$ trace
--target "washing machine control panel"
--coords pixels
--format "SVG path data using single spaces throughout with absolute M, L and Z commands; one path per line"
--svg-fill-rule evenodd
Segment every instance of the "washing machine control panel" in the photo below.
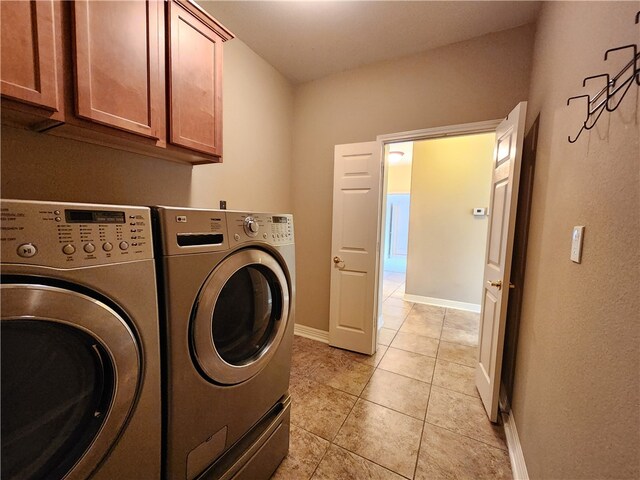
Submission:
M 157 225 L 162 254 L 166 256 L 224 251 L 250 243 L 265 243 L 276 246 L 294 244 L 293 216 L 289 214 L 274 214 L 237 211 L 159 206 L 153 208 L 154 221 Z
M 153 213 L 157 222 L 159 238 L 162 248 L 162 254 L 171 256 L 176 255 L 203 253 L 228 250 L 229 246 L 227 228 L 227 219 L 224 211 L 192 208 L 166 207 L 154 207 Z
M 234 245 L 250 241 L 260 241 L 275 245 L 282 245 L 294 243 L 293 218 L 292 214 L 285 214 L 279 215 L 259 213 L 233 212 L 227 211 L 227 223 L 229 231 L 230 243 Z
M 270 230 L 271 243 L 278 245 L 283 244 L 293 243 L 294 240 L 293 235 L 293 216 L 289 214 L 287 215 L 272 215 L 266 220 Z
M 154 258 L 151 234 L 150 210 L 144 207 L 46 202 L 11 200 L 2 200 L 0 210 L 1 253 L 3 262 L 40 265 L 62 268 L 73 268 Z
M 257 237 L 260 227 L 258 221 L 252 216 L 248 216 L 244 218 L 244 228 L 245 234 L 251 237 Z

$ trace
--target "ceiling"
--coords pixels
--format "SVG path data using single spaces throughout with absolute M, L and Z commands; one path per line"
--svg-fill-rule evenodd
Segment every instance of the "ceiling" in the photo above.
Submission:
M 363 65 L 408 55 L 532 22 L 536 18 L 540 3 L 531 1 L 271 1 L 219 1 L 199 0 L 199 4 L 259 55 L 295 84 L 302 83 Z

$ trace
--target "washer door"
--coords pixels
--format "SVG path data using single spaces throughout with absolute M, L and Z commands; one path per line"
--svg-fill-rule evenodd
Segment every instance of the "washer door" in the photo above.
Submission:
M 2 307 L 1 322 L 1 425 L 2 479 L 87 479 L 116 442 L 134 404 L 141 372 L 140 354 L 135 337 L 124 319 L 106 304 L 74 291 L 50 286 L 12 283 L 0 285 Z
M 285 332 L 289 311 L 289 289 L 286 275 L 278 261 L 267 252 L 255 249 L 247 249 L 236 252 L 221 262 L 208 277 L 203 286 L 197 302 L 192 324 L 192 344 L 195 357 L 202 371 L 213 381 L 227 385 L 241 383 L 258 373 L 269 361 L 276 351 Z

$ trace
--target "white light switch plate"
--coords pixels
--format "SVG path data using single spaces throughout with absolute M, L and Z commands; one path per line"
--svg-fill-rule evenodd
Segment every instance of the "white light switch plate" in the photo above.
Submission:
M 584 233 L 585 226 L 574 226 L 572 236 L 571 253 L 570 258 L 573 262 L 577 263 L 581 263 L 582 250 Z

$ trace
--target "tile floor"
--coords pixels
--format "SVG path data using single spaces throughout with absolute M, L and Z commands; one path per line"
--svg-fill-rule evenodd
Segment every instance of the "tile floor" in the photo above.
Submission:
M 500 479 L 511 478 L 511 470 L 502 428 L 491 424 L 487 419 L 474 385 L 474 369 L 477 339 L 478 315 L 463 311 L 403 302 L 404 283 L 402 274 L 385 273 L 383 310 L 384 326 L 380 332 L 376 355 L 368 356 L 330 347 L 322 343 L 296 336 L 294 341 L 291 386 L 292 404 L 290 452 L 272 478 L 298 480 L 315 479 L 347 480 L 372 479 Z

